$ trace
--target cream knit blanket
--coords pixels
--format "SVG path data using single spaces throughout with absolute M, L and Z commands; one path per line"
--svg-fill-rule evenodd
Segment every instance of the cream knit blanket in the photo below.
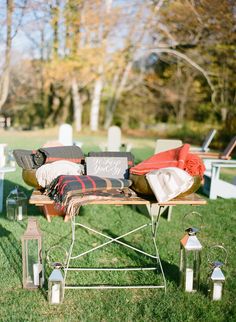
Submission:
M 158 202 L 165 202 L 174 198 L 180 194 L 186 191 L 193 185 L 194 181 L 193 177 L 183 170 L 179 168 L 175 167 L 170 167 L 168 168 L 163 168 L 156 170 L 154 170 L 146 174 L 146 177 L 149 184 L 155 195 Z

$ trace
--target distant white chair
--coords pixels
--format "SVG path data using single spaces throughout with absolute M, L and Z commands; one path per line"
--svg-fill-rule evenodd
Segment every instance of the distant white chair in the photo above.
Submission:
M 61 144 L 65 146 L 69 146 L 73 145 L 73 129 L 71 125 L 66 123 L 61 125 L 60 124 L 58 136 L 58 140 Z
M 59 125 L 58 135 L 58 139 L 57 140 L 49 141 L 44 144 L 44 147 L 61 146 L 69 146 L 76 145 L 82 148 L 83 142 L 73 140 L 73 129 L 71 125 L 66 123 Z
M 209 146 L 213 139 L 217 131 L 216 129 L 211 129 L 208 133 L 203 142 L 202 146 L 200 147 L 191 147 L 190 152 L 205 152 L 209 151 Z
M 232 198 L 236 198 L 236 182 L 234 178 L 232 183 L 230 183 L 225 181 L 220 178 L 220 172 L 222 168 L 236 168 L 236 160 L 221 160 L 217 159 L 213 160 L 205 159 L 204 162 L 207 168 L 204 174 L 204 179 L 203 192 L 208 195 L 209 195 L 209 199 L 217 199 L 217 197 L 226 198 L 224 199 Z
M 167 150 L 177 148 L 183 145 L 183 144 L 182 140 L 176 139 L 157 139 L 156 142 L 154 154 L 158 153 L 163 152 Z
M 121 131 L 120 127 L 116 126 L 112 126 L 108 128 L 107 143 L 105 144 L 100 144 L 100 147 L 102 151 L 110 151 L 114 152 L 123 150 L 127 152 L 128 152 L 131 150 L 132 146 L 131 144 L 122 144 L 122 138 Z
M 183 144 L 182 140 L 176 139 L 157 139 L 156 141 L 155 150 L 155 154 L 157 153 L 164 152 L 164 151 L 172 149 L 177 148 L 183 145 Z M 166 206 L 167 212 L 167 220 L 169 221 L 171 220 L 172 210 L 173 206 Z

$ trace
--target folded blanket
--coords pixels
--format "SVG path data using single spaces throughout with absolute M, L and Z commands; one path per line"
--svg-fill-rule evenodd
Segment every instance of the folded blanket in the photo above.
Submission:
M 193 176 L 199 176 L 203 177 L 204 172 L 205 168 L 204 164 L 201 158 L 197 155 L 189 153 L 190 144 L 185 144 L 178 148 L 169 150 L 159 153 L 158 153 L 147 159 L 135 166 L 130 169 L 130 173 L 137 175 L 144 175 L 149 172 L 158 169 L 170 167 L 175 167 L 184 170 Z
M 82 195 L 89 192 L 93 193 L 94 192 L 103 190 L 106 191 L 114 189 L 123 189 L 128 187 L 133 183 L 129 180 L 125 179 L 103 178 L 95 176 L 81 175 L 83 176 L 73 175 L 61 175 L 54 180 L 49 187 L 47 191 L 47 195 L 56 201 L 56 202 L 63 203 L 68 196 L 75 195 Z
M 38 182 L 40 186 L 44 188 L 49 185 L 56 178 L 60 175 L 82 175 L 84 172 L 84 165 L 75 163 L 67 160 L 61 160 L 46 164 L 45 164 L 40 167 L 36 170 L 36 177 Z
M 41 166 L 45 163 L 51 163 L 60 160 L 67 160 L 76 163 L 81 163 L 82 160 L 84 160 L 84 156 L 82 150 L 77 146 L 56 146 L 58 147 L 41 148 L 36 151 L 33 158 L 35 165 L 36 168 Z
M 184 145 L 178 148 L 169 150 L 162 152 L 158 153 L 147 159 L 135 166 L 130 169 L 130 173 L 140 175 L 145 174 L 153 170 L 162 168 L 171 167 L 177 167 L 181 169 L 184 169 L 184 165 L 190 148 L 190 144 L 184 144 Z
M 180 194 L 186 191 L 193 185 L 194 181 L 193 177 L 183 170 L 176 167 L 170 167 L 168 168 L 164 168 L 152 171 L 147 174 L 146 175 L 147 180 L 155 195 L 158 202 L 165 202 L 174 198 Z

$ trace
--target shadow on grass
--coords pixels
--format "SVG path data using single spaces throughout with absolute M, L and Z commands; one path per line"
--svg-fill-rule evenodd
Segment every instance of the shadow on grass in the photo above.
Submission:
M 161 264 L 162 264 L 165 276 L 168 281 L 173 282 L 177 285 L 179 284 L 179 270 L 178 266 L 175 265 L 165 261 L 161 259 Z M 143 256 L 146 256 L 132 250 L 129 250 L 125 245 L 123 251 L 125 255 L 129 257 L 132 261 L 137 262 L 138 265 L 144 266 L 144 267 L 149 265 L 150 267 L 150 260 L 148 261 L 140 258 Z M 109 230 L 106 229 L 102 232 L 113 238 L 118 238 L 119 236 L 113 233 Z M 119 242 L 120 241 L 130 246 L 134 247 L 134 245 L 133 245 L 123 238 L 119 238 Z M 152 266 L 155 261 L 153 258 L 153 262 L 151 266 Z
M 12 233 L 5 228 L 1 225 L 0 226 L 0 246 L 8 261 L 15 273 L 15 275 L 19 277 L 20 281 L 22 280 L 22 267 L 21 262 L 22 264 L 21 250 L 21 246 Z

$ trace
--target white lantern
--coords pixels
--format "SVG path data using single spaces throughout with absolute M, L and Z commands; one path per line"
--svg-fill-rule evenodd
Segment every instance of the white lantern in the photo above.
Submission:
M 49 277 L 48 282 L 48 300 L 50 304 L 61 304 L 63 300 L 64 296 L 64 279 L 61 270 L 58 268 L 54 268 L 54 269 Z
M 196 235 L 199 229 L 195 228 L 186 229 L 187 234 L 181 239 L 180 244 L 180 283 L 183 289 L 187 292 L 195 292 L 199 287 L 200 274 L 201 254 L 202 246 Z
M 65 266 L 66 261 L 68 256 L 67 252 L 62 246 L 56 245 L 57 246 L 52 246 L 47 253 L 47 261 L 50 266 L 54 268 L 48 280 L 48 300 L 50 304 L 61 304 L 64 298 L 64 285 L 65 287 L 64 278 L 62 272 L 62 270 Z M 55 257 L 60 260 L 58 261 L 54 261 Z M 55 251 L 54 255 L 51 255 L 52 251 Z
M 214 262 L 213 265 L 213 270 L 210 279 L 211 283 L 210 292 L 212 300 L 217 301 L 222 299 L 223 290 L 223 286 L 225 281 L 225 277 L 221 269 L 221 266 L 223 266 L 223 263 L 219 262 Z
M 210 264 L 211 268 L 211 271 L 209 277 L 209 292 L 210 298 L 214 301 L 218 301 L 222 299 L 224 285 L 225 283 L 225 278 L 224 274 L 221 269 L 224 264 L 226 264 L 227 260 L 227 252 L 225 248 L 221 245 L 213 245 L 209 251 L 208 260 Z M 223 261 L 214 261 L 209 259 L 209 257 L 214 257 L 212 256 L 217 257 L 216 256 L 221 259 L 223 259 L 222 257 L 226 257 L 224 259 Z

